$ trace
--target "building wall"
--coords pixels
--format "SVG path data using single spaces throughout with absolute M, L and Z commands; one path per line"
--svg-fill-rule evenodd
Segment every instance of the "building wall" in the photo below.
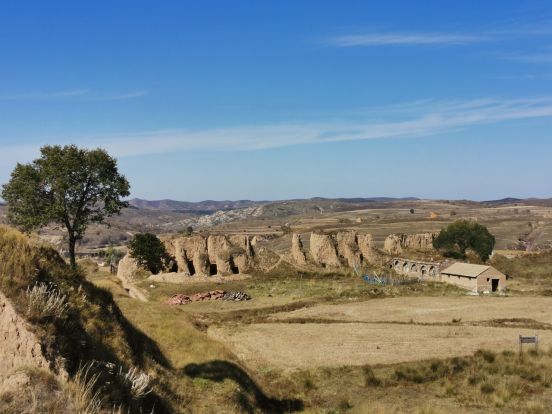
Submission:
M 492 291 L 492 279 L 499 279 L 497 291 L 503 291 L 506 287 L 506 276 L 496 269 L 491 267 L 477 277 L 458 276 L 445 273 L 439 270 L 446 266 L 438 263 L 424 262 L 400 258 L 394 258 L 389 263 L 389 267 L 399 273 L 407 276 L 419 278 L 423 280 L 433 280 L 453 284 L 465 289 L 477 292 Z
M 441 273 L 440 281 L 453 284 L 472 291 L 483 292 L 485 291 L 492 292 L 492 279 L 498 279 L 499 281 L 497 291 L 503 291 L 506 287 L 506 276 L 496 269 L 491 267 L 476 278 L 465 277 L 463 276 L 450 275 L 445 273 Z
M 477 278 L 473 278 L 461 276 L 452 275 L 441 273 L 440 281 L 443 282 L 453 284 L 466 289 L 474 291 L 478 291 L 478 283 Z
M 398 258 L 394 258 L 389 263 L 389 267 L 398 273 L 407 276 L 420 278 L 424 280 L 432 280 L 439 281 L 440 263 L 428 262 Z
M 491 267 L 487 270 L 478 276 L 477 281 L 477 288 L 479 292 L 485 291 L 492 292 L 492 279 L 499 279 L 498 287 L 497 291 L 503 291 L 506 287 L 506 276 L 502 273 L 496 269 Z

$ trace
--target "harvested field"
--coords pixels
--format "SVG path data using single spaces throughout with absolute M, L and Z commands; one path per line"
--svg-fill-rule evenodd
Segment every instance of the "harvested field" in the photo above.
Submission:
M 482 348 L 496 350 L 518 350 L 517 338 L 519 334 L 532 335 L 535 331 L 526 329 L 502 328 L 475 326 L 429 326 L 409 324 L 352 323 L 267 323 L 220 328 L 211 327 L 208 331 L 208 335 L 230 346 L 234 353 L 249 365 L 258 368 L 278 368 L 290 370 L 323 367 L 356 366 L 368 364 L 391 364 L 433 358 L 444 358 L 456 356 L 469 355 Z M 552 340 L 552 330 L 538 332 L 543 343 L 550 344 Z
M 238 356 L 257 367 L 267 366 L 287 369 L 298 368 L 376 364 L 391 364 L 431 358 L 445 358 L 471 354 L 481 348 L 496 350 L 517 350 L 517 339 L 519 334 L 533 335 L 537 329 L 543 345 L 552 344 L 552 298 L 538 297 L 530 301 L 522 297 L 406 297 L 370 300 L 362 302 L 338 304 L 324 304 L 292 311 L 272 314 L 268 323 L 256 323 L 249 325 L 209 328 L 209 335 L 229 345 Z
M 279 314 L 272 316 L 272 320 L 295 319 L 329 319 L 339 321 L 380 322 L 448 323 L 454 319 L 458 322 L 477 322 L 521 318 L 534 320 L 538 322 L 552 324 L 552 297 L 535 297 L 529 300 L 525 297 L 466 297 L 401 297 L 366 301 L 354 303 L 321 305 Z

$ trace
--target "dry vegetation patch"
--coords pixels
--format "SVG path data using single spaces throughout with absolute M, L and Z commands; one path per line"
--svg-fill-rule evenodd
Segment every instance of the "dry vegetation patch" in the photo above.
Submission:
M 211 337 L 228 344 L 237 355 L 247 363 L 256 367 L 266 366 L 285 369 L 306 369 L 314 366 L 323 367 L 354 366 L 369 364 L 391 364 L 418 360 L 428 358 L 446 358 L 463 355 L 468 355 L 480 348 L 516 350 L 518 346 L 518 334 L 532 335 L 534 331 L 519 329 L 472 326 L 455 326 L 371 323 L 265 323 L 228 327 L 210 327 L 208 332 Z M 540 336 L 543 343 L 552 343 L 552 331 L 540 331 Z
M 322 318 L 340 321 L 386 322 L 437 323 L 468 323 L 484 321 L 515 319 L 528 319 L 547 324 L 552 324 L 552 298 L 546 297 L 537 297 L 529 299 L 525 297 L 477 297 L 464 296 L 460 297 L 398 297 L 352 303 L 328 304 L 272 315 L 271 320 Z

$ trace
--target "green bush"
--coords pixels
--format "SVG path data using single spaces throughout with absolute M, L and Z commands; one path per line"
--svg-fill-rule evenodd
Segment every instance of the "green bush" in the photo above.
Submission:
M 433 246 L 437 249 L 444 250 L 445 257 L 461 258 L 465 258 L 467 249 L 472 249 L 484 262 L 488 259 L 493 250 L 495 243 L 495 238 L 488 230 L 485 226 L 469 220 L 457 220 L 442 230 L 433 242 Z
M 165 268 L 170 263 L 170 257 L 167 252 L 164 245 L 156 235 L 149 233 L 135 235 L 133 239 L 129 243 L 130 256 L 134 258 L 138 263 L 141 266 L 149 270 L 151 273 L 156 274 Z

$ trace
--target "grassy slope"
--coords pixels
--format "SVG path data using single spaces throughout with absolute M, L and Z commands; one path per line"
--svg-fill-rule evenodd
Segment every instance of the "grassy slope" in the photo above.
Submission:
M 222 344 L 210 338 L 195 325 L 191 317 L 180 308 L 161 303 L 162 293 L 157 294 L 159 301 L 144 303 L 129 298 L 119 284 L 117 279 L 104 272 L 96 272 L 89 277 L 95 284 L 106 288 L 113 292 L 115 300 L 128 319 L 138 328 L 143 331 L 159 345 L 160 350 L 170 363 L 172 369 L 164 373 L 166 383 L 174 397 L 179 401 L 177 412 L 208 412 L 219 413 L 222 409 L 226 413 L 261 412 L 292 412 L 303 406 L 300 401 L 285 398 L 287 394 L 273 389 L 269 395 L 259 383 L 257 376 L 247 370 L 233 354 Z M 208 286 L 193 286 L 200 290 Z
M 135 367 L 149 373 L 161 372 L 169 366 L 154 342 L 132 326 L 123 316 L 108 291 L 101 289 L 90 283 L 77 271 L 71 270 L 54 250 L 28 238 L 16 231 L 0 227 L 0 289 L 10 299 L 18 313 L 30 322 L 30 326 L 41 341 L 43 350 L 51 361 L 61 358 L 64 362 L 64 367 L 71 377 L 75 376 L 80 366 L 92 361 L 110 362 L 125 370 Z M 132 398 L 129 386 L 118 377 L 110 374 L 99 367 L 92 368 L 100 377 L 98 385 L 109 382 L 109 386 L 101 389 L 108 405 L 123 405 L 134 411 L 140 407 L 149 410 L 155 406 L 158 412 L 168 411 L 169 407 L 161 399 L 162 389 L 155 384 L 153 392 L 139 402 Z M 67 313 L 60 317 L 45 317 L 29 315 L 27 311 L 28 298 L 26 288 L 38 282 L 53 285 L 65 295 L 70 305 Z
M 509 259 L 500 255 L 495 255 L 490 263 L 504 273 L 512 277 L 508 284 L 509 289 L 519 294 L 531 294 L 544 295 L 548 296 L 552 295 L 552 251 L 522 255 Z

